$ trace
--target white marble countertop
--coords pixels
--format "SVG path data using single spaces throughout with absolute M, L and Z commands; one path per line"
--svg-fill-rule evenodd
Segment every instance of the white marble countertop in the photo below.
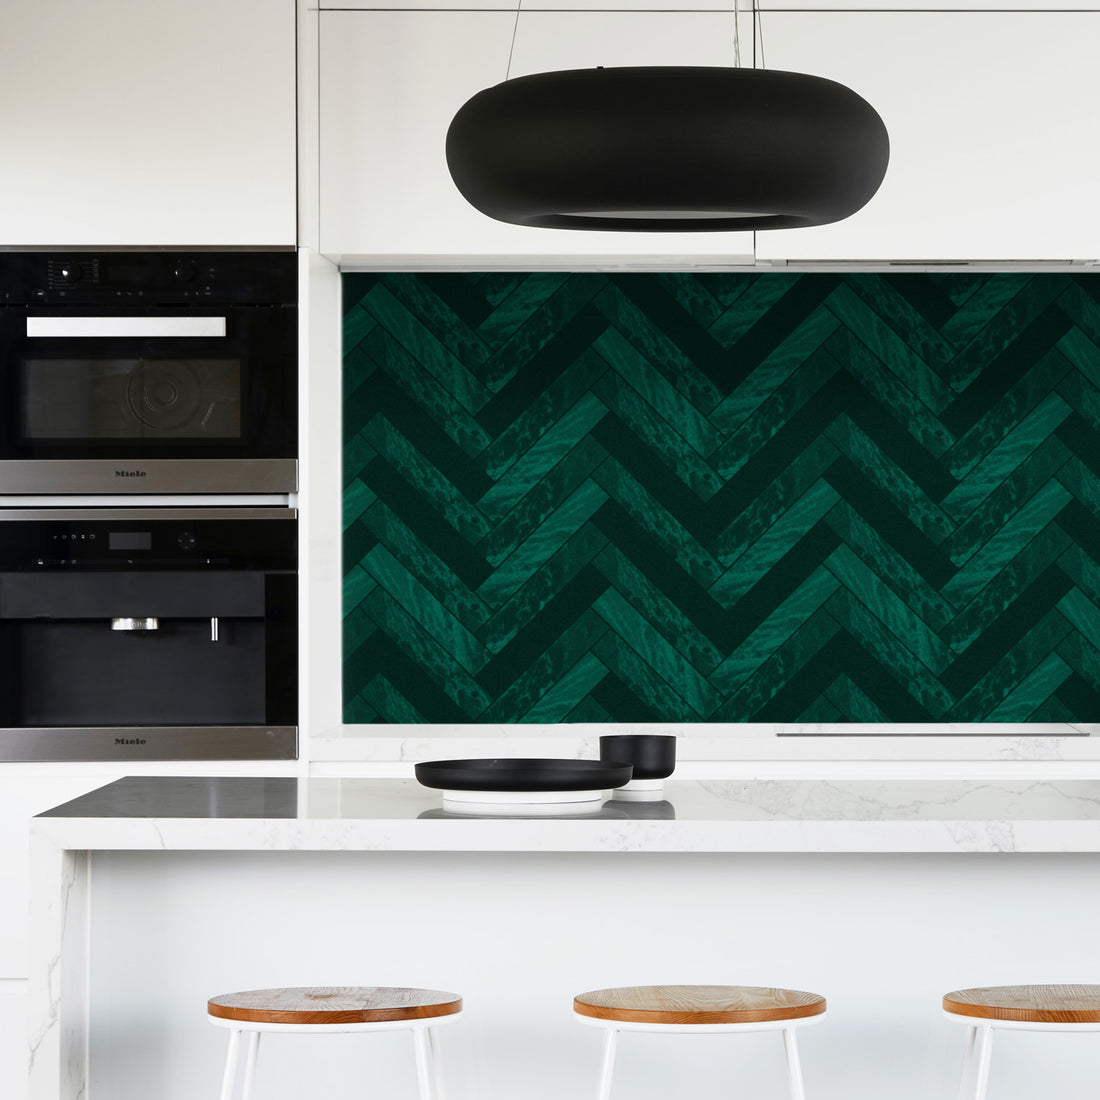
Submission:
M 374 851 L 736 852 L 1100 852 L 1100 781 L 772 780 L 668 781 L 661 795 L 647 802 L 608 797 L 581 814 L 458 814 L 444 809 L 440 793 L 406 779 L 320 779 L 136 776 L 119 780 L 37 817 L 32 828 L 36 836 L 59 849 L 75 850 Z

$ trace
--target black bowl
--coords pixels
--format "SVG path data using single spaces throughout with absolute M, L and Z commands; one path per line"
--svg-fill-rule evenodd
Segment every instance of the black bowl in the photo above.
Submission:
M 645 734 L 641 735 L 606 735 L 599 738 L 601 762 L 633 764 L 632 780 L 666 779 L 675 769 L 676 755 L 676 737 L 672 735 Z
M 510 758 L 489 758 L 430 761 L 416 764 L 414 768 L 415 777 L 422 785 L 436 789 L 464 791 L 520 792 L 540 792 L 602 790 L 621 786 L 631 779 L 632 765 L 577 759 Z

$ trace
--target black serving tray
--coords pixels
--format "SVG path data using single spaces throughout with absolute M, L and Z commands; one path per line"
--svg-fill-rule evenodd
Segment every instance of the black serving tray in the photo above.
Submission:
M 416 778 L 422 785 L 436 789 L 459 791 L 514 792 L 544 792 L 600 790 L 618 787 L 630 781 L 633 765 L 578 759 L 511 758 L 486 758 L 430 761 L 416 764 L 414 769 Z

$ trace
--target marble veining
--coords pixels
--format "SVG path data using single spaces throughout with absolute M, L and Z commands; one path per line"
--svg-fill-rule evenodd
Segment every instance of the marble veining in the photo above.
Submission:
M 440 794 L 408 779 L 278 779 L 138 776 L 120 780 L 40 815 L 34 826 L 64 848 L 124 848 L 221 850 L 575 850 L 736 851 L 740 850 L 845 851 L 920 850 L 937 851 L 1100 850 L 1100 781 L 796 780 L 670 780 L 657 800 L 629 801 L 610 794 L 587 813 L 541 811 L 528 817 L 517 807 L 501 813 L 454 812 L 443 806 Z

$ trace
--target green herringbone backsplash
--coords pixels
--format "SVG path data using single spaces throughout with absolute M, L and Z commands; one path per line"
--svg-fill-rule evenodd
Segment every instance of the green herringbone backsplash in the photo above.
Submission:
M 344 276 L 344 717 L 347 722 L 763 721 L 768 722 L 1097 721 L 1100 712 L 1100 275 L 636 275 L 496 274 Z

